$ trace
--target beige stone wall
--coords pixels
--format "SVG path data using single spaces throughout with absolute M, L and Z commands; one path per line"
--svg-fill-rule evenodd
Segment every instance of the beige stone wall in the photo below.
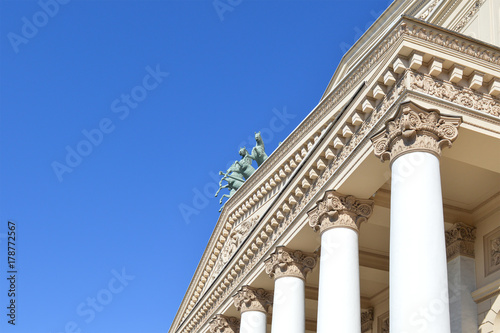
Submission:
M 484 41 L 495 45 L 500 46 L 500 0 L 486 0 L 474 17 L 468 24 L 463 31 L 464 34 Z
M 476 275 L 477 287 L 478 289 L 483 287 L 500 279 L 500 270 L 485 276 L 485 265 L 484 240 L 484 236 L 488 234 L 495 229 L 500 226 L 500 210 L 485 219 L 481 222 L 477 224 L 476 235 L 475 251 L 476 255 Z

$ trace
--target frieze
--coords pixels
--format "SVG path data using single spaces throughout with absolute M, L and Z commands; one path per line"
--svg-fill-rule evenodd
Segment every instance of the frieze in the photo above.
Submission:
M 500 64 L 500 53 L 472 43 L 461 36 L 455 35 L 450 31 L 446 29 L 438 27 L 428 27 L 424 22 L 420 22 L 409 17 L 403 17 L 396 28 L 383 40 L 378 44 L 376 49 L 348 75 L 338 84 L 337 88 L 332 91 L 321 101 L 319 106 L 303 121 L 290 137 L 285 140 L 278 151 L 274 153 L 269 157 L 270 161 L 258 169 L 257 173 L 261 175 L 268 174 L 278 161 L 295 146 L 305 133 L 309 133 L 311 128 L 338 104 L 352 89 L 358 85 L 361 80 L 372 67 L 376 61 L 380 59 L 401 35 L 407 35 L 434 43 L 469 55 L 496 64 Z M 259 177 L 252 177 L 242 189 L 235 193 L 233 202 L 237 202 L 240 198 L 245 197 L 250 193 L 261 180 Z
M 230 286 L 236 285 L 244 278 L 245 274 L 257 264 L 271 247 L 295 219 L 298 215 L 334 173 L 341 170 L 344 162 L 348 161 L 351 156 L 352 151 L 363 141 L 386 112 L 397 102 L 398 98 L 405 91 L 404 78 L 403 76 L 396 83 L 383 100 L 360 127 L 356 133 L 354 133 L 350 140 L 342 150 L 336 159 L 331 161 L 304 195 L 300 201 L 289 213 L 281 223 L 274 231 L 269 241 L 265 242 L 256 254 L 241 269 L 241 271 Z M 220 293 L 218 297 L 215 297 L 209 308 L 205 313 L 204 317 L 208 316 L 215 309 L 222 304 L 224 298 L 234 291 L 234 286 L 232 290 L 229 286 L 224 292 Z M 196 329 L 203 322 L 197 321 L 193 328 Z M 192 331 L 186 329 L 186 333 Z
M 245 239 L 247 238 L 250 232 L 259 220 L 259 216 L 258 215 L 251 217 L 237 225 L 232 229 L 221 251 L 216 263 L 206 284 L 207 287 L 223 269 L 223 268 L 229 261 Z
M 446 82 L 435 78 L 429 75 L 411 71 L 408 73 L 410 81 L 410 89 L 443 99 L 457 104 L 483 112 L 496 117 L 500 117 L 500 100 L 489 95 L 476 92 L 468 88 L 459 86 L 450 82 Z
M 234 212 L 229 209 L 232 202 L 237 202 L 256 188 L 257 183 L 263 181 L 257 174 L 266 175 L 290 150 L 305 134 L 331 111 L 361 80 L 380 57 L 386 55 L 388 49 L 403 35 L 408 35 L 435 43 L 495 64 L 500 64 L 500 57 L 498 53 L 475 43 L 458 35 L 454 35 L 445 29 L 430 27 L 418 21 L 406 17 L 401 20 L 399 25 L 382 41 L 377 45 L 378 49 L 373 52 L 362 62 L 328 95 L 321 101 L 319 106 L 312 112 L 269 159 L 256 173 L 234 196 L 230 201 L 220 218 L 219 222 L 226 221 Z M 339 172 L 352 157 L 351 154 L 384 115 L 396 102 L 406 88 L 400 78 L 374 110 L 365 120 L 338 154 L 336 158 L 332 159 L 318 177 L 304 193 L 296 205 L 287 213 L 277 226 L 273 226 L 269 238 L 256 248 L 253 243 L 252 255 L 249 261 L 242 265 L 240 261 L 236 260 L 234 265 L 228 268 L 228 274 L 226 279 L 222 278 L 220 284 L 211 289 L 213 293 L 207 297 L 209 302 L 200 309 L 203 320 L 197 315 L 181 325 L 183 332 L 191 332 L 206 321 L 210 314 L 223 302 L 223 298 L 229 293 L 234 291 L 235 286 L 244 278 L 245 273 L 261 260 L 263 256 L 287 228 L 301 211 L 335 172 Z M 189 314 L 194 305 L 199 298 L 192 293 L 201 285 L 197 283 L 190 287 L 189 296 L 185 301 L 182 318 L 186 318 Z M 195 279 L 203 281 L 202 275 L 208 270 L 204 270 L 197 274 Z M 269 228 L 270 218 L 266 218 L 262 228 Z M 213 248 L 218 239 L 210 242 L 209 248 Z M 222 225 L 215 233 L 221 233 L 221 228 L 228 228 Z M 492 115 L 498 115 L 498 111 L 487 112 Z M 208 258 L 213 257 L 212 252 L 203 257 Z M 234 274 L 235 268 L 238 273 Z M 290 155 L 294 156 L 295 152 Z

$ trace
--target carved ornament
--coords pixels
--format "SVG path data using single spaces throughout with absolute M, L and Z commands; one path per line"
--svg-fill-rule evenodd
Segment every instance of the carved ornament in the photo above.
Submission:
M 253 288 L 249 286 L 243 286 L 233 297 L 234 304 L 237 309 L 242 313 L 248 311 L 258 311 L 262 312 L 267 313 L 269 307 L 273 301 L 273 293 L 264 289 L 260 288 Z
M 266 272 L 272 278 L 278 278 L 288 276 L 297 277 L 305 280 L 307 273 L 311 271 L 315 267 L 317 260 L 317 254 L 311 253 L 306 253 L 299 250 L 292 250 L 280 245 L 265 262 Z
M 485 235 L 483 238 L 485 262 L 485 276 L 489 275 L 500 270 L 500 227 L 497 228 Z
M 476 0 L 476 1 L 473 6 L 460 21 L 455 29 L 456 31 L 461 32 L 461 31 L 477 13 L 486 0 Z
M 286 214 L 285 219 L 278 224 L 271 221 L 262 224 L 262 231 L 272 230 L 267 240 L 260 246 L 249 242 L 245 249 L 250 258 L 249 262 L 240 260 L 230 267 L 210 293 L 206 295 L 196 290 L 209 287 L 212 281 L 206 278 L 214 268 L 213 256 L 218 257 L 219 245 L 225 243 L 226 237 L 223 233 L 226 227 L 225 223 L 219 223 L 214 232 L 214 237 L 209 244 L 210 251 L 202 260 L 179 311 L 174 321 L 174 326 L 179 328 L 181 332 L 197 332 L 216 311 L 226 298 L 236 292 L 237 285 L 243 280 L 246 274 L 258 264 L 264 255 L 276 242 L 294 220 L 299 212 L 303 209 L 328 180 L 346 165 L 356 148 L 395 104 L 406 89 L 418 91 L 467 107 L 473 102 L 473 109 L 480 111 L 471 113 L 476 117 L 482 112 L 496 117 L 500 117 L 500 99 L 437 79 L 427 81 L 426 86 L 419 87 L 417 83 L 411 87 L 407 87 L 407 75 L 413 74 L 408 69 L 405 75 L 398 79 L 387 95 L 364 122 L 337 156 L 331 160 L 327 167 L 311 187 L 306 191 L 290 213 Z M 232 224 L 240 218 L 238 212 L 241 207 L 234 204 L 241 201 L 245 204 L 245 198 L 254 195 L 255 206 L 259 201 L 255 195 L 260 193 L 257 189 L 263 184 L 265 175 L 271 174 L 282 159 L 288 159 L 298 153 L 294 149 L 299 141 L 303 141 L 307 135 L 311 135 L 313 128 L 335 109 L 381 60 L 386 58 L 392 47 L 406 36 L 410 36 L 415 40 L 432 43 L 433 47 L 443 48 L 450 52 L 458 53 L 472 61 L 472 66 L 480 61 L 486 61 L 493 65 L 500 65 L 500 54 L 497 49 L 488 45 L 438 27 L 405 16 L 365 57 L 351 74 L 340 81 L 337 87 L 327 94 L 310 114 L 269 158 L 257 171 L 235 195 L 235 199 L 231 200 L 221 216 L 219 222 L 228 221 Z M 202 296 L 209 301 L 206 306 L 194 311 L 195 306 Z M 290 163 L 280 170 L 285 170 L 288 175 L 297 165 Z
M 476 228 L 462 223 L 456 223 L 445 233 L 446 245 L 447 259 L 449 261 L 458 256 L 465 256 L 473 258 L 475 257 L 474 247 Z
M 476 92 L 468 88 L 459 86 L 450 82 L 440 80 L 428 75 L 412 71 L 408 71 L 408 75 L 410 83 L 410 89 L 443 99 L 469 108 L 484 112 L 493 116 L 498 117 L 500 116 L 500 101 L 490 95 Z
M 422 109 L 412 102 L 401 103 L 400 109 L 395 119 L 387 122 L 384 130 L 373 137 L 374 151 L 375 155 L 383 161 L 388 160 L 392 162 L 398 157 L 404 154 L 417 151 L 429 152 L 439 157 L 443 146 L 451 146 L 453 141 L 458 137 L 458 128 L 461 122 L 461 118 L 441 116 L 438 111 L 431 111 Z
M 238 318 L 234 317 L 229 317 L 222 315 L 219 314 L 214 317 L 210 323 L 210 332 L 213 333 L 238 333 L 239 331 L 240 321 Z
M 361 332 L 363 333 L 372 330 L 374 317 L 374 310 L 372 307 L 361 313 Z
M 362 200 L 350 195 L 343 195 L 335 191 L 327 191 L 322 200 L 318 201 L 316 207 L 308 212 L 309 224 L 315 231 L 320 231 L 321 233 L 332 228 L 339 227 L 344 227 L 351 228 L 358 231 L 360 224 L 368 219 L 371 215 L 373 211 L 373 200 Z

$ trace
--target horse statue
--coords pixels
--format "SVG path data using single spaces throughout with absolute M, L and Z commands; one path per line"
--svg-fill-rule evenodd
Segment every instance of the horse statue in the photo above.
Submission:
M 255 132 L 255 134 L 256 146 L 252 149 L 252 153 L 250 156 L 252 159 L 256 161 L 258 166 L 260 166 L 268 157 L 265 151 L 264 143 L 261 136 L 260 131 L 259 132 Z
M 236 162 L 240 165 L 242 174 L 245 179 L 247 179 L 255 172 L 255 168 L 252 165 L 252 157 L 249 153 L 246 148 L 241 148 L 239 151 L 240 156 L 242 156 L 241 160 Z
M 239 161 L 235 161 L 231 166 L 226 172 L 219 171 L 219 175 L 223 175 L 223 176 L 219 183 L 219 188 L 215 194 L 215 197 L 217 197 L 221 189 L 228 188 L 231 192 L 228 194 L 224 194 L 220 199 L 220 204 L 222 204 L 222 199 L 225 197 L 229 199 L 241 186 L 245 180 L 241 171 L 241 167 Z M 222 186 L 224 180 L 228 183 Z M 224 206 L 222 206 L 219 211 L 220 212 Z

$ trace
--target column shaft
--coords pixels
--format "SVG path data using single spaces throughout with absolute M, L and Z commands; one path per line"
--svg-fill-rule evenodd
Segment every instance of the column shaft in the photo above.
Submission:
M 360 303 L 359 267 L 358 248 L 358 232 L 350 228 L 333 228 L 322 233 L 321 240 L 320 272 L 319 283 L 318 308 L 318 320 L 317 333 L 338 332 L 361 332 Z
M 446 253 L 444 231 L 443 210 L 439 161 L 435 155 L 425 152 L 409 152 L 394 160 L 392 166 L 391 205 L 390 250 L 390 332 L 403 332 L 449 333 L 450 329 Z
M 266 313 L 259 311 L 246 311 L 241 314 L 240 333 L 266 333 L 267 327 L 267 317 Z
M 272 333 L 305 333 L 305 283 L 303 279 L 292 276 L 285 276 L 276 279 L 275 284 L 273 305 L 272 326 Z

